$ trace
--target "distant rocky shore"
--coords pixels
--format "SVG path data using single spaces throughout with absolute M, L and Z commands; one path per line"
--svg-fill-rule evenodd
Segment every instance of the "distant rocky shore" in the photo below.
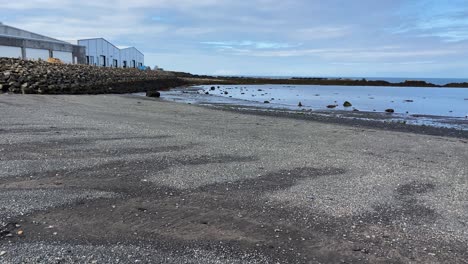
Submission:
M 244 77 L 224 77 L 201 75 L 194 75 L 190 73 L 131 69 L 97 67 L 85 65 L 55 64 L 42 61 L 31 61 L 7 58 L 0 58 L 0 92 L 35 94 L 105 94 L 112 93 L 116 94 L 155 91 L 178 87 L 204 84 L 205 85 L 229 84 L 234 85 L 263 84 L 321 85 L 366 86 L 389 86 L 412 87 L 468 87 L 468 83 L 452 83 L 442 86 L 422 81 L 407 81 L 399 83 L 392 83 L 385 81 L 358 80 L 344 79 L 310 78 L 295 78 L 279 79 Z
M 383 86 L 406 87 L 437 87 L 441 88 L 445 87 L 450 88 L 468 88 L 468 83 L 451 83 L 444 85 L 438 85 L 422 81 L 414 81 L 410 80 L 402 82 L 396 83 L 380 80 L 372 80 L 362 79 L 358 80 L 342 78 L 281 78 L 267 78 L 245 77 L 217 77 L 202 75 L 194 75 L 186 73 L 175 72 L 174 74 L 179 77 L 184 78 L 192 82 L 196 82 L 199 80 L 204 80 L 206 84 L 221 84 L 238 85 L 261 84 L 311 85 L 326 85 L 349 86 Z

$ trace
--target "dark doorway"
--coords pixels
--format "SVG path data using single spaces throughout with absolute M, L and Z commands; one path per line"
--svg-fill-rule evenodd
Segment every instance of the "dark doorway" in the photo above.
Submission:
M 100 58 L 100 66 L 105 67 L 106 67 L 106 56 L 101 55 Z

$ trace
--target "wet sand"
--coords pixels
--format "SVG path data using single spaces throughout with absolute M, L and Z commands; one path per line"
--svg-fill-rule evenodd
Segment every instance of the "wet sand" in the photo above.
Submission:
M 0 262 L 12 263 L 31 262 L 77 262 L 164 263 L 377 263 L 437 262 L 464 263 L 468 257 L 467 208 L 468 194 L 468 141 L 464 136 L 425 135 L 408 131 L 390 131 L 383 127 L 375 127 L 265 114 L 215 110 L 204 107 L 166 102 L 156 99 L 117 95 L 71 96 L 0 95 L 0 166 Z

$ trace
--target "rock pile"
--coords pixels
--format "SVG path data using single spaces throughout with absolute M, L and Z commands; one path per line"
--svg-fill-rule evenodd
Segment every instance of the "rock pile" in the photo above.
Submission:
M 180 79 L 170 72 L 154 71 L 144 71 L 136 69 L 110 68 L 83 65 L 55 64 L 39 61 L 31 61 L 7 58 L 0 58 L 0 90 L 4 92 L 31 94 L 91 94 L 114 93 L 125 93 L 144 92 L 154 90 L 162 90 L 187 85 L 187 81 Z

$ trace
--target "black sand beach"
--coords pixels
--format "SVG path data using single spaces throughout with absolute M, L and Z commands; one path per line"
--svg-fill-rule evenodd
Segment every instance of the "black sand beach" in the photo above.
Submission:
M 222 110 L 125 95 L 67 96 L 16 95 L 2 94 L 0 98 L 0 165 L 0 262 L 9 263 L 281 263 L 465 263 L 468 258 L 467 208 L 468 144 L 466 134 L 453 134 L 449 130 L 413 127 L 406 129 L 345 121 L 304 117 L 290 114 L 243 112 L 233 109 Z

